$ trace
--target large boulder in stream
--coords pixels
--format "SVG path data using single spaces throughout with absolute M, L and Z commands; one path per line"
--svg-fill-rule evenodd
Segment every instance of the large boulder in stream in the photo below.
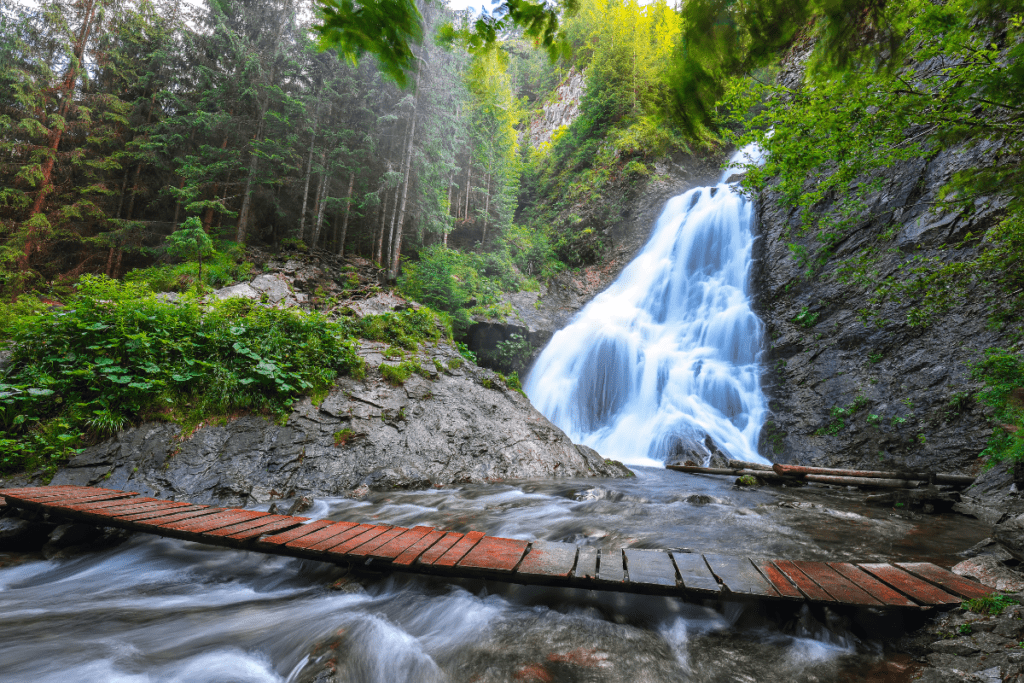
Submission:
M 81 453 L 55 475 L 52 484 L 99 485 L 201 503 L 246 505 L 299 495 L 351 495 L 372 489 L 411 488 L 538 477 L 631 476 L 624 466 L 604 459 L 587 447 L 577 445 L 529 404 L 524 396 L 506 387 L 497 375 L 465 361 L 450 344 L 424 345 L 417 355 L 424 376 L 415 374 L 398 387 L 383 378 L 379 366 L 398 364 L 382 355 L 388 345 L 363 341 L 359 354 L 367 361 L 366 379 L 343 378 L 317 406 L 303 398 L 282 424 L 254 415 L 203 422 L 193 433 L 185 434 L 177 424 L 149 422 L 127 430 Z

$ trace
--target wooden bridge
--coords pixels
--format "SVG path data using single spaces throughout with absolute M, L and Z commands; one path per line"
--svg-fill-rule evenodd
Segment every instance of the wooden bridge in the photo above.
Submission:
M 994 590 L 929 563 L 855 563 L 749 559 L 736 556 L 627 548 L 611 551 L 569 544 L 490 537 L 481 532 L 461 533 L 420 526 L 412 528 L 323 520 L 162 500 L 133 493 L 92 487 L 56 486 L 0 490 L 0 501 L 15 508 L 46 513 L 54 517 L 208 544 L 375 569 L 469 578 L 487 578 L 506 582 L 669 596 L 692 600 L 757 600 L 803 602 L 835 606 L 924 609 L 957 605 L 964 599 L 988 596 Z

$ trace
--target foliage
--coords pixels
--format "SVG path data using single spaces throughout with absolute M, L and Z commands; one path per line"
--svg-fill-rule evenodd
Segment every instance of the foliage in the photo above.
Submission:
M 65 308 L 19 319 L 13 333 L 12 362 L 0 380 L 0 439 L 19 444 L 0 455 L 0 469 L 8 471 L 41 466 L 51 468 L 89 442 L 142 419 L 159 417 L 193 425 L 206 415 L 242 410 L 283 414 L 300 394 L 329 386 L 339 374 L 359 372 L 363 365 L 345 328 L 316 314 L 266 308 L 241 299 L 205 302 L 189 297 L 174 305 L 161 302 L 141 283 L 121 283 L 101 277 L 84 276 L 77 294 Z
M 1002 460 L 1008 460 L 1015 465 L 1024 461 L 1024 356 L 999 348 L 986 349 L 984 358 L 972 366 L 972 378 L 986 383 L 976 400 L 995 409 L 992 419 L 995 425 L 995 431 L 981 455 L 988 458 L 988 463 L 993 464 Z
M 528 339 L 521 335 L 513 333 L 508 339 L 497 342 L 494 352 L 481 352 L 480 359 L 483 364 L 500 372 L 510 372 L 515 374 L 524 369 L 535 349 Z
M 414 2 L 410 0 L 378 0 L 357 4 L 351 0 L 318 0 L 320 17 L 320 23 L 314 28 L 318 34 L 321 49 L 335 49 L 355 65 L 363 54 L 368 52 L 376 56 L 383 72 L 402 87 L 407 85 L 406 73 L 413 69 L 415 57 L 411 44 L 420 42 L 423 36 L 422 17 Z
M 972 599 L 965 601 L 961 604 L 962 609 L 980 614 L 992 616 L 996 616 L 1002 613 L 1006 608 L 1020 603 L 1017 597 L 1009 595 L 991 595 L 985 597 Z
M 452 330 L 450 322 L 442 315 L 427 308 L 418 308 L 376 315 L 368 315 L 352 324 L 352 332 L 357 336 L 365 339 L 398 345 L 410 351 L 418 350 L 420 344 L 430 341 L 435 343 L 444 339 L 452 339 Z
M 426 374 L 420 363 L 416 359 L 401 362 L 395 365 L 383 364 L 380 367 L 381 374 L 388 382 L 394 386 L 401 386 L 412 374 L 416 373 L 421 375 Z
M 851 403 L 845 406 L 833 406 L 829 412 L 830 422 L 825 426 L 820 428 L 814 432 L 814 436 L 822 436 L 827 435 L 832 436 L 836 435 L 846 427 L 846 419 L 852 416 L 865 408 L 868 404 L 868 399 L 862 395 L 858 395 Z
M 158 265 L 132 270 L 123 277 L 125 282 L 136 283 L 145 283 L 154 292 L 184 292 L 198 283 L 213 287 L 224 287 L 249 277 L 253 267 L 252 263 L 244 260 L 244 251 L 232 242 L 220 243 L 220 248 L 213 251 L 201 270 L 198 263 L 192 262 Z
M 473 363 L 477 363 L 477 357 L 475 353 L 469 349 L 465 343 L 461 342 L 455 342 L 457 349 L 461 357 Z M 458 358 L 454 358 L 448 363 L 449 368 L 456 369 L 462 366 L 462 359 Z
M 334 446 L 338 448 L 345 446 L 350 441 L 357 437 L 357 434 L 351 429 L 345 428 L 338 431 L 333 434 Z
M 179 228 L 167 238 L 165 247 L 169 255 L 191 261 L 195 259 L 198 263 L 198 280 L 202 283 L 202 261 L 204 256 L 209 258 L 214 252 L 212 241 L 204 230 L 198 217 L 190 217 Z

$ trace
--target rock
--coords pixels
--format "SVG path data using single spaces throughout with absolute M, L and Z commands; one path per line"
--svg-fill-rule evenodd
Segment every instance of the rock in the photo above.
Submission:
M 29 521 L 18 517 L 6 516 L 0 519 L 0 551 L 29 551 L 41 549 L 47 541 L 50 533 L 56 525 L 39 522 Z
M 915 680 L 921 683 L 1001 683 L 1002 679 L 1000 675 L 999 667 L 995 667 L 995 676 L 994 678 L 987 673 L 993 669 L 988 670 L 984 673 L 969 673 L 957 669 L 945 668 L 927 669 L 923 671 L 920 677 Z
M 313 498 L 305 495 L 296 498 L 285 514 L 288 516 L 295 516 L 310 509 L 313 505 Z
M 43 555 L 48 559 L 61 559 L 82 553 L 90 549 L 90 544 L 102 536 L 101 530 L 95 526 L 84 524 L 73 523 L 59 525 L 50 533 L 48 542 L 42 548 Z
M 1003 592 L 1015 592 L 1024 591 L 1024 577 L 1008 567 L 994 555 L 981 555 L 961 562 L 950 569 L 953 573 L 970 578 Z
M 93 485 L 137 491 L 144 495 L 226 505 L 247 505 L 296 496 L 350 495 L 353 490 L 412 488 L 537 477 L 632 476 L 623 465 L 605 460 L 591 449 L 573 444 L 566 435 L 535 410 L 521 394 L 505 389 L 493 374 L 467 362 L 457 372 L 438 373 L 435 381 L 414 375 L 404 386 L 394 387 L 385 382 L 379 371 L 387 344 L 363 342 L 358 353 L 368 362 L 365 381 L 344 377 L 317 408 L 307 398 L 297 402 L 285 424 L 276 424 L 258 416 L 241 416 L 223 425 L 204 425 L 182 441 L 178 425 L 150 422 L 124 431 L 78 455 L 57 473 L 52 484 Z M 444 367 L 459 355 L 454 346 L 424 346 L 417 357 L 423 368 Z M 493 388 L 482 386 L 485 378 Z

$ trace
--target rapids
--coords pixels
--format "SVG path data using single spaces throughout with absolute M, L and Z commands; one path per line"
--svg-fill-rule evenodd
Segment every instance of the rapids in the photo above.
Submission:
M 628 465 L 662 465 L 673 455 L 703 454 L 705 463 L 712 453 L 701 445 L 709 435 L 718 449 L 737 459 L 766 463 L 756 449 L 767 408 L 759 380 L 763 325 L 752 310 L 748 287 L 753 241 L 753 206 L 726 181 L 741 163 L 757 163 L 757 154 L 746 148 L 735 154 L 718 185 L 693 189 L 668 201 L 646 245 L 615 281 L 578 313 L 569 325 L 555 334 L 533 365 L 524 388 L 534 406 L 574 440 Z

